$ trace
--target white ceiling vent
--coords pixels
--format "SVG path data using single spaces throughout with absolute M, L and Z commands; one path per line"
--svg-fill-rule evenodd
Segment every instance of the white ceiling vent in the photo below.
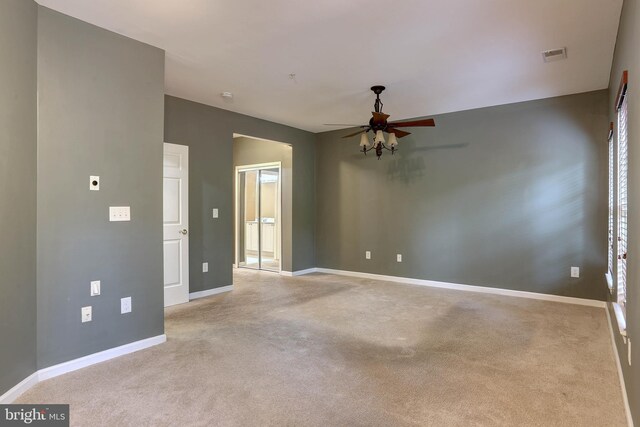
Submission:
M 542 52 L 543 60 L 546 63 L 565 59 L 567 58 L 567 54 L 566 47 L 562 47 L 564 48 L 560 48 L 548 50 Z

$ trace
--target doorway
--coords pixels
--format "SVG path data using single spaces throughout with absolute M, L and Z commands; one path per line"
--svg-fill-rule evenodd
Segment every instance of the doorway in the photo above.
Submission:
M 164 143 L 163 162 L 163 245 L 164 267 L 164 307 L 189 302 L 189 238 L 188 234 L 189 224 L 188 184 L 189 146 Z
M 281 264 L 281 162 L 241 166 L 236 168 L 236 260 L 237 267 L 280 272 Z

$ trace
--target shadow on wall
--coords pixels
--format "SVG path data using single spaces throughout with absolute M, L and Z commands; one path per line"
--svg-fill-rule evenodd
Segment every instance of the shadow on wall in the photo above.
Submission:
M 468 147 L 468 143 L 449 144 L 435 145 L 419 146 L 413 138 L 403 138 L 401 141 L 401 147 L 393 156 L 392 160 L 388 163 L 387 174 L 390 180 L 395 180 L 407 183 L 418 180 L 424 175 L 425 167 L 425 161 L 424 156 L 419 156 L 420 153 L 438 150 L 458 149 Z

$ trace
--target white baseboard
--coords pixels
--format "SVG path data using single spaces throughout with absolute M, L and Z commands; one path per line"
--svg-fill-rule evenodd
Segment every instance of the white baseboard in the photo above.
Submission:
M 317 272 L 317 268 L 308 268 L 310 269 L 301 270 L 293 272 L 293 276 L 299 276 L 313 273 Z
M 39 382 L 102 362 L 160 344 L 166 342 L 166 335 L 162 334 L 154 337 L 152 337 L 113 348 L 42 369 L 34 373 L 8 391 L 0 397 L 0 403 L 5 404 L 13 402 L 22 394 Z
M 38 372 L 35 372 L 23 380 L 18 384 L 9 390 L 0 397 L 0 404 L 9 404 L 16 400 L 17 398 L 36 384 L 38 383 Z
M 538 293 L 480 286 L 459 284 L 420 279 L 374 274 L 368 273 L 320 268 L 316 268 L 315 272 L 378 280 L 382 280 L 415 285 L 475 292 L 534 299 L 605 308 L 607 304 L 603 301 Z
M 38 380 L 41 381 L 48 379 L 89 366 L 127 354 L 132 353 L 150 347 L 166 342 L 166 334 L 157 336 L 134 342 L 79 358 L 66 362 L 42 369 L 38 371 Z
M 192 300 L 201 298 L 222 293 L 234 290 L 233 289 L 233 285 L 229 285 L 202 291 L 193 292 L 189 294 L 189 300 Z
M 287 277 L 291 277 L 304 275 L 314 273 L 318 271 L 318 269 L 316 268 L 309 268 L 309 269 L 294 271 L 295 272 L 287 271 L 281 271 L 280 274 Z
M 620 355 L 619 355 L 616 342 L 616 338 L 610 316 L 609 306 L 607 303 L 606 310 L 606 314 L 614 355 L 615 360 L 620 383 L 623 400 L 627 421 L 629 427 L 633 427 L 634 425 L 629 404 L 624 377 L 622 370 Z

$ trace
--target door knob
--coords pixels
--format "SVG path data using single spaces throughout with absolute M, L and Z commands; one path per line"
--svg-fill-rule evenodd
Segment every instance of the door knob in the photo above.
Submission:
M 187 229 L 183 229 L 178 232 L 184 235 L 188 234 L 187 233 Z

